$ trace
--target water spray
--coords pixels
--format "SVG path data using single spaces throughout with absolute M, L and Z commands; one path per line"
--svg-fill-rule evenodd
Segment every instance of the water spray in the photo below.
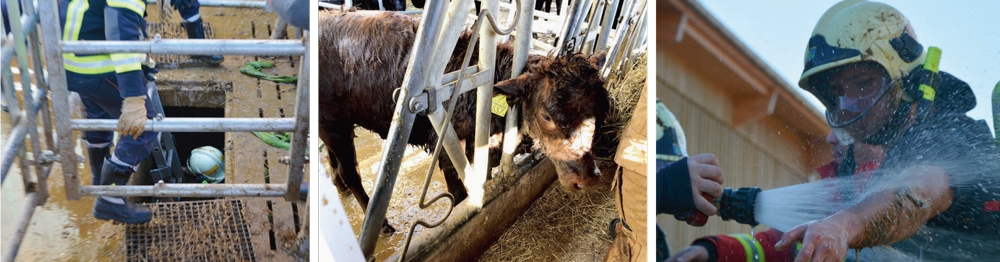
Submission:
M 713 203 L 718 210 L 718 215 L 725 221 L 734 220 L 739 223 L 755 226 L 759 224 L 755 217 L 755 208 L 757 196 L 762 190 L 758 187 L 744 187 L 739 189 L 725 188 L 720 199 L 716 199 L 704 193 L 701 195 Z M 686 213 L 674 216 L 678 219 L 686 221 L 689 225 L 702 227 L 707 221 L 707 215 L 699 211 L 691 211 Z

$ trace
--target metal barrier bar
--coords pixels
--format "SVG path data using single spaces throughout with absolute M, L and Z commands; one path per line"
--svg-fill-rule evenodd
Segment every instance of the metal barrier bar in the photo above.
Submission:
M 26 123 L 14 120 L 12 120 L 13 124 L 10 135 L 9 135 L 7 140 L 8 142 L 3 145 L 2 166 L 0 169 L 0 183 L 5 180 L 8 171 L 19 149 L 23 147 L 25 141 L 23 137 L 27 134 Z M 46 98 L 44 92 L 40 92 L 33 95 L 33 97 L 35 107 L 30 110 L 38 111 L 42 107 L 48 105 L 38 102 Z M 20 112 L 24 110 L 19 110 L 16 112 Z M 15 114 L 11 114 L 12 117 Z M 13 89 L 12 85 L 10 88 Z
M 319 1 L 317 4 L 318 6 L 322 8 L 335 9 L 339 10 L 343 7 L 340 5 L 339 5 L 323 2 Z
M 20 111 L 25 116 L 24 121 L 28 137 L 32 145 L 31 150 L 36 162 L 41 154 L 41 145 L 38 131 L 37 116 L 37 110 L 34 110 L 36 102 L 34 98 L 29 70 L 30 63 L 28 61 L 27 40 L 23 25 L 21 23 L 21 10 L 19 0 L 6 0 L 8 7 L 8 15 L 10 19 L 17 61 L 21 74 L 18 76 L 21 83 L 25 110 Z M 37 179 L 38 183 L 45 183 L 43 176 L 44 167 L 36 164 L 34 167 L 34 174 Z M 47 190 L 41 188 L 38 192 L 39 199 L 47 199 Z M 21 175 L 28 178 L 31 174 L 26 173 Z M 31 5 L 30 1 L 26 1 L 27 6 Z M 26 162 L 22 160 L 22 164 Z
M 266 8 L 267 6 L 266 1 L 236 1 L 214 0 L 200 0 L 199 3 L 200 6 L 213 7 L 226 7 L 249 8 Z M 159 0 L 149 0 L 147 4 L 153 4 L 158 3 Z
M 475 123 L 476 127 L 475 132 L 474 146 L 475 150 L 473 164 L 474 173 L 465 178 L 465 183 L 468 189 L 469 196 L 466 200 L 478 208 L 484 204 L 485 191 L 483 187 L 490 172 L 489 164 L 489 141 L 492 117 L 491 111 L 493 92 L 493 82 L 477 87 L 477 101 Z M 495 67 L 497 38 L 498 33 L 490 28 L 479 27 L 472 30 L 479 30 L 480 37 L 479 42 L 479 55 L 478 64 L 481 71 Z M 499 0 L 483 0 L 481 13 L 494 14 L 499 14 Z M 492 71 L 486 75 L 486 79 L 494 79 Z M 494 27 L 501 27 L 495 23 Z M 496 20 L 490 20 L 491 24 Z
M 593 46 L 592 39 L 592 33 L 598 25 L 595 21 L 599 21 L 600 17 L 603 13 L 601 11 L 601 6 L 605 4 L 606 0 L 597 0 L 592 3 L 588 13 L 589 15 L 589 19 L 590 20 L 586 20 L 587 29 L 582 36 L 579 36 L 583 39 L 579 41 L 582 44 L 577 48 L 580 52 L 588 56 L 592 54 Z M 588 17 L 583 18 L 588 19 Z
M 23 147 L 24 138 L 26 134 L 26 128 L 22 125 L 17 125 L 11 129 L 11 132 L 6 142 L 3 146 L 2 167 L 2 175 L 0 175 L 0 184 L 6 181 L 6 178 L 9 170 L 13 163 L 14 158 L 18 155 L 18 150 Z
M 5 262 L 9 262 L 14 261 L 33 214 L 34 213 L 38 196 L 35 192 L 29 192 L 26 196 L 25 201 L 22 205 L 20 214 L 17 217 L 14 227 L 16 231 L 12 233 L 10 239 L 5 241 L 6 245 L 4 247 L 2 261 Z
M 61 36 L 62 31 L 59 24 L 57 1 L 40 1 L 38 5 L 39 21 L 41 22 L 46 66 L 48 73 L 48 83 L 53 87 L 51 91 L 52 104 L 56 127 L 56 133 L 60 140 L 58 152 L 61 158 L 61 167 L 76 167 L 76 156 L 73 143 L 67 141 L 73 137 L 71 126 L 67 85 L 63 63 L 62 54 L 60 50 Z M 80 183 L 76 168 L 63 168 L 65 193 L 68 200 L 80 200 L 79 189 Z
M 3 98 L 7 103 L 9 109 L 7 113 L 10 116 L 12 123 L 18 123 L 22 117 L 22 112 L 18 109 L 21 108 L 19 99 L 13 81 L 13 75 L 9 66 L 4 66 L 2 69 L 2 77 L 0 77 L 0 83 L 3 87 Z M 4 50 L 9 50 L 13 53 L 13 47 Z
M 199 39 L 195 40 L 187 39 L 163 39 L 150 41 L 74 41 L 60 42 L 62 47 L 61 51 L 66 53 L 89 54 L 134 53 L 143 53 L 161 55 L 270 55 L 274 56 L 281 55 L 303 55 L 307 49 L 302 40 L 269 40 Z
M 567 52 L 573 52 L 580 44 L 576 39 L 579 31 L 578 31 L 584 15 L 582 10 L 585 8 L 587 0 L 582 0 L 578 1 L 574 1 L 572 5 L 572 9 L 562 9 L 567 11 L 566 18 L 564 22 L 563 28 L 560 33 L 556 47 L 560 50 L 559 54 L 563 54 Z
M 449 125 L 445 126 L 442 124 L 446 116 L 444 110 L 436 110 L 429 114 L 428 113 L 428 118 L 431 122 L 434 129 L 437 130 L 444 130 L 444 132 L 437 132 L 439 139 L 444 139 L 444 143 L 442 145 L 453 164 L 455 169 L 459 176 L 464 181 L 469 174 L 474 174 L 470 163 L 465 154 L 465 148 L 459 145 L 456 133 L 453 126 Z
M 366 213 L 359 239 L 361 249 L 365 257 L 371 257 L 375 248 L 380 228 L 383 223 L 388 203 L 391 197 L 392 190 L 401 162 L 402 153 L 406 148 L 412 125 L 415 121 L 415 113 L 408 108 L 407 101 L 412 97 L 421 93 L 424 86 L 429 82 L 424 77 L 438 71 L 432 69 L 441 62 L 433 59 L 435 51 L 441 47 L 437 45 L 438 36 L 442 34 L 444 20 L 442 15 L 446 13 L 448 9 L 444 1 L 430 1 L 425 7 L 426 14 L 421 18 L 421 26 L 418 28 L 404 80 L 396 105 L 392 123 L 385 141 L 381 159 L 382 166 L 379 171 L 369 205 L 366 209 Z M 453 1 L 451 5 L 468 6 L 468 1 Z M 445 48 L 449 54 L 452 49 Z
M 157 120 L 147 120 L 143 131 L 164 132 L 287 132 L 296 131 L 296 118 L 197 118 L 177 117 L 175 118 L 165 118 Z M 74 130 L 89 131 L 113 131 L 117 129 L 117 124 L 118 120 L 112 119 L 72 119 L 70 128 Z
M 519 107 L 513 104 L 508 111 L 504 131 L 502 150 L 502 154 L 500 166 L 507 172 L 513 173 L 513 156 L 517 146 L 520 142 L 520 137 L 517 125 L 520 118 Z M 527 61 L 528 55 L 532 48 L 532 38 L 530 33 L 522 33 L 521 36 L 515 38 L 514 57 L 513 56 L 511 79 L 516 78 L 522 74 Z M 518 11 L 523 13 L 517 22 L 515 32 L 531 32 L 535 2 L 534 0 L 522 0 L 522 5 L 518 7 Z
M 610 4 L 606 6 L 605 12 L 601 26 L 601 30 L 597 42 L 597 51 L 599 51 L 607 49 L 607 41 L 609 37 L 612 26 L 618 15 L 616 12 L 620 0 L 612 0 Z
M 311 59 L 307 48 L 305 54 L 300 58 L 299 75 L 296 91 L 296 99 L 294 120 L 294 127 L 292 140 L 290 161 L 288 168 L 288 172 L 287 189 L 285 197 L 286 201 L 293 201 L 297 200 L 304 174 L 305 153 L 307 146 L 307 141 L 309 126 L 310 91 L 309 84 L 310 75 L 309 65 Z
M 33 26 L 38 22 L 37 15 L 36 13 L 26 13 L 20 18 L 21 27 L 22 31 L 27 34 L 34 33 L 37 27 Z M 13 39 L 6 39 L 8 36 L 4 36 L 4 42 L 10 42 L 10 49 L 5 45 L 3 50 L 0 54 L 0 66 L 9 67 L 13 58 L 15 51 L 13 45 Z M 14 31 L 12 27 L 12 32 Z
M 622 48 L 623 50 L 622 44 L 625 43 L 625 39 L 629 36 L 629 32 L 633 22 L 631 15 L 633 14 L 633 10 L 636 6 L 637 1 L 632 1 L 627 3 L 621 16 L 618 22 L 616 35 L 615 39 L 615 43 L 608 54 L 606 63 L 602 73 L 602 77 L 608 78 L 610 73 L 615 66 L 617 60 L 619 59 Z
M 80 194 L 86 196 L 142 196 L 165 197 L 281 197 L 285 196 L 287 189 L 287 184 L 209 184 L 157 183 L 156 185 L 148 186 L 80 186 Z

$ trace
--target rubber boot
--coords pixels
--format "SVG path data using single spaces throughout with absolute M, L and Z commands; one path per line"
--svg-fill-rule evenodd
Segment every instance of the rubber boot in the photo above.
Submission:
M 134 224 L 146 223 L 151 220 L 152 213 L 149 207 L 131 202 L 124 197 L 119 197 L 101 196 L 96 199 L 92 213 L 95 218 L 103 220 L 115 220 L 123 223 Z M 131 167 L 124 166 L 120 166 L 111 162 L 108 158 L 105 158 L 102 169 L 101 178 L 101 185 L 126 185 L 133 171 Z
M 91 185 L 100 185 L 102 169 L 102 167 L 104 164 L 104 159 L 109 156 L 111 147 L 110 146 L 99 148 L 87 148 L 88 152 L 88 158 L 92 176 L 92 181 Z
M 187 33 L 189 39 L 205 39 L 205 33 L 202 19 L 200 18 L 193 22 L 184 22 L 182 23 Z M 216 55 L 194 55 L 190 57 L 193 59 L 202 61 L 206 63 L 217 64 L 221 64 L 224 60 L 223 56 Z

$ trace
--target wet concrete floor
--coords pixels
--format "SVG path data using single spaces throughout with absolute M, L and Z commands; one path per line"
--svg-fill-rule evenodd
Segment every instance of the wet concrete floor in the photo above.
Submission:
M 63 187 L 61 166 L 56 163 L 48 180 L 50 196 L 46 204 L 36 209 L 30 226 L 18 253 L 17 261 L 118 261 L 124 259 L 123 226 L 95 219 L 90 214 L 95 197 L 83 197 L 78 201 L 67 201 Z M 226 117 L 292 117 L 294 113 L 295 85 L 262 81 L 240 74 L 239 69 L 246 62 L 256 60 L 270 60 L 276 63 L 275 69 L 265 69 L 264 73 L 276 75 L 298 75 L 298 58 L 288 56 L 276 57 L 250 56 L 225 56 L 226 61 L 220 67 L 199 67 L 161 70 L 156 76 L 159 90 L 166 90 L 196 87 L 205 88 L 215 92 L 190 92 L 180 99 L 188 102 L 177 106 L 212 107 L 226 107 Z M 265 261 L 282 261 L 297 260 L 288 251 L 298 228 L 308 216 L 307 206 L 288 202 L 281 198 L 265 199 L 248 199 L 245 211 L 250 224 L 258 259 Z M 287 176 L 287 166 L 277 161 L 288 155 L 287 151 L 268 146 L 250 133 L 227 133 L 226 157 L 228 181 L 239 183 L 284 183 Z M 259 9 L 203 7 L 200 14 L 212 32 L 209 36 L 216 39 L 267 39 L 272 31 L 276 15 Z M 14 230 L 13 222 L 19 214 L 24 197 L 19 168 L 15 163 L 2 190 L 2 218 L 5 222 L 0 227 L 0 241 L 6 242 Z M 180 26 L 181 16 L 175 12 L 167 27 L 175 27 L 169 34 L 166 29 L 161 36 L 165 38 L 186 38 Z M 80 162 L 77 167 L 81 184 L 90 184 L 90 168 Z M 157 5 L 149 5 L 148 23 L 160 23 Z M 77 154 L 86 156 L 85 150 L 78 139 L 72 139 Z M 10 120 L 7 114 L 2 114 L 3 130 L 10 130 Z M 225 104 L 218 104 L 218 92 L 225 92 Z M 7 142 L 8 133 L 4 132 L 3 143 Z M 160 57 L 160 61 L 169 61 L 170 57 Z M 262 165 L 247 165 L 247 163 L 266 163 Z M 74 137 L 80 137 L 80 132 L 75 132 Z

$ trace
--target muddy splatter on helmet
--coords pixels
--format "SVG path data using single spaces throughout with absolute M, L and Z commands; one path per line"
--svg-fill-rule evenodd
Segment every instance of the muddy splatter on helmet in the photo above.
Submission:
M 860 118 L 887 92 L 898 92 L 894 95 L 906 101 L 915 100 L 899 89 L 892 89 L 891 86 L 901 84 L 909 73 L 923 64 L 926 55 L 909 22 L 897 9 L 882 3 L 859 0 L 839 2 L 824 13 L 815 27 L 807 46 L 804 59 L 805 67 L 798 83 L 800 87 L 816 95 L 827 107 L 828 122 L 834 127 L 845 126 Z M 885 78 L 871 83 L 873 91 L 871 95 L 860 97 L 839 97 L 829 94 L 827 79 L 817 77 L 846 65 L 865 62 L 875 63 L 885 70 Z M 847 115 L 847 119 L 838 119 L 838 115 Z

